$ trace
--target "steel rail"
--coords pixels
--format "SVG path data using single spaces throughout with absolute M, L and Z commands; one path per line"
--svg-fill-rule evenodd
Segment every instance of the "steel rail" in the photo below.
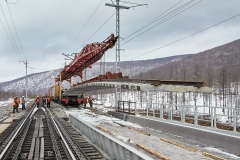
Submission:
M 54 117 L 48 108 L 46 108 L 48 112 L 51 116 L 52 121 L 61 138 L 62 139 L 64 144 L 68 151 L 70 156 L 71 156 L 72 160 L 76 160 L 76 159 L 70 148 L 65 139 L 61 132 L 54 119 Z
M 22 128 L 25 124 L 27 120 L 31 115 L 35 107 L 32 106 L 32 110 L 28 113 L 27 117 L 26 117 L 18 128 L 14 135 L 13 136 L 3 150 L 0 155 L 0 159 L 2 159 L 5 155 L 5 154 L 8 150 L 15 138 L 18 134 Z
M 65 126 L 61 124 L 59 120 L 56 120 L 56 122 L 57 122 L 59 126 L 62 130 L 66 138 L 67 140 L 68 138 L 68 140 L 76 154 L 78 155 L 76 156 L 79 156 L 78 152 L 79 154 L 79 150 L 81 155 L 82 154 L 86 160 L 90 160 L 90 159 L 85 153 L 82 149 L 83 148 L 79 147 L 73 137 L 69 134 L 68 130 L 64 127 Z M 80 156 L 79 159 L 83 159 L 80 154 Z
M 8 118 L 10 117 L 8 116 L 4 117 L 4 118 L 0 120 L 0 124 L 2 124 L 2 122 Z
M 107 154 L 110 158 L 110 159 L 121 160 L 146 160 L 153 160 L 152 158 L 146 155 L 126 144 L 115 138 L 114 138 L 107 134 L 94 127 L 86 122 L 84 122 L 78 118 L 73 115 L 70 114 L 69 116 L 71 124 L 90 140 L 90 141 L 94 143 Z

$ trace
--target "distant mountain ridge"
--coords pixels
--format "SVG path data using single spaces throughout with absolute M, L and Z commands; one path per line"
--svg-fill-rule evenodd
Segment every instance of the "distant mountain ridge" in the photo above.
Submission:
M 220 87 L 223 83 L 237 82 L 240 80 L 240 76 L 238 72 L 240 69 L 240 40 L 237 40 L 218 47 L 194 54 L 182 55 L 147 60 L 131 61 L 123 61 L 119 63 L 120 69 L 124 76 L 128 76 L 131 78 L 160 79 L 161 80 L 201 80 L 205 82 L 208 86 L 212 86 L 217 83 Z M 59 74 L 60 70 L 59 68 L 58 70 L 48 71 L 28 75 L 28 91 L 37 94 L 45 94 L 50 87 L 54 84 L 55 77 Z M 115 62 L 97 62 L 87 69 L 87 79 L 95 77 L 101 74 L 105 71 L 115 72 Z M 0 83 L 0 90 L 10 91 L 9 90 L 23 93 L 25 88 L 25 76 L 17 79 L 10 81 Z M 73 83 L 81 82 L 80 81 L 79 77 L 73 78 Z M 69 84 L 67 82 L 63 82 L 63 88 L 68 88 Z M 225 79 L 222 77 L 227 76 Z
M 142 71 L 147 71 L 166 64 L 171 62 L 180 60 L 189 55 L 182 55 L 178 56 L 175 56 L 163 58 L 153 59 L 149 60 L 131 61 L 120 62 L 119 65 L 124 76 L 128 76 L 131 77 L 138 74 Z M 28 75 L 28 90 L 29 94 L 30 92 L 34 94 L 46 94 L 48 89 L 54 84 L 54 81 L 57 76 L 60 72 L 61 69 L 57 69 L 57 70 L 41 72 Z M 93 78 L 101 74 L 106 74 L 102 72 L 105 65 L 105 72 L 109 71 L 115 73 L 115 62 L 97 62 L 90 67 L 92 68 L 87 68 L 87 79 Z M 24 76 L 20 78 L 14 79 L 15 80 L 0 83 L 0 86 L 2 90 L 7 91 L 9 90 L 17 92 L 24 93 L 25 89 L 26 80 Z M 78 76 L 72 79 L 73 83 L 75 83 L 80 82 L 80 78 Z M 69 84 L 66 82 L 63 83 L 63 88 L 68 88 Z M 99 69 L 102 68 L 102 70 Z
M 167 64 L 148 71 L 133 77 L 136 78 L 145 78 L 149 77 L 156 78 L 162 80 L 179 80 L 198 81 L 200 80 L 205 82 L 207 86 L 213 86 L 218 87 L 221 93 L 224 87 L 228 87 L 228 91 L 233 88 L 232 84 L 238 85 L 240 78 L 239 69 L 240 71 L 240 40 L 236 40 L 234 41 L 205 51 L 190 55 L 178 61 Z

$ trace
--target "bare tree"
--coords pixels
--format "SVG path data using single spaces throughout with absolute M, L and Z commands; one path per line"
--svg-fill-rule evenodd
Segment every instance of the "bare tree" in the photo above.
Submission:
M 185 81 L 187 77 L 186 78 L 187 70 L 186 65 L 184 60 L 180 68 L 180 72 L 181 80 L 184 80 Z
M 219 87 L 221 88 L 220 91 L 221 97 L 222 95 L 223 107 L 222 111 L 225 115 L 226 100 L 226 85 L 227 87 L 226 80 L 227 74 L 226 67 L 224 66 L 220 69 L 219 76 Z
M 195 66 L 194 64 L 193 73 L 193 80 L 197 80 L 196 81 L 200 79 L 201 73 L 201 72 L 200 68 L 198 64 L 196 64 Z

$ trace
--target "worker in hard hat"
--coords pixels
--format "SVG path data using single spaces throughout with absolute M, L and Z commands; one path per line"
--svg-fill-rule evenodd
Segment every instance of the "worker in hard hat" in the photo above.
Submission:
M 39 96 L 37 96 L 35 102 L 36 102 L 36 106 L 39 107 L 40 100 Z
M 86 96 L 83 101 L 84 103 L 84 109 L 85 109 L 88 102 L 88 98 Z
M 46 99 L 47 98 L 43 95 L 42 99 L 43 105 L 43 107 L 45 107 Z
M 19 101 L 17 95 L 15 98 L 14 96 L 13 105 L 13 112 L 14 114 L 16 110 L 17 113 L 19 113 L 18 110 Z
M 25 110 L 25 99 L 23 95 L 21 101 L 22 106 L 22 110 Z
M 93 100 L 94 101 L 92 97 L 90 96 L 89 95 L 88 100 L 89 104 L 92 109 L 93 104 Z
M 47 107 L 50 108 L 50 105 L 51 99 L 50 95 L 48 95 L 47 100 Z

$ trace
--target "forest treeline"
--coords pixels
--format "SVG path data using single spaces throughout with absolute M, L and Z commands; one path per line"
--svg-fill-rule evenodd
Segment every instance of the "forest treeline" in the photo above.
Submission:
M 198 81 L 203 81 L 207 86 L 212 88 L 214 94 L 228 95 L 238 94 L 240 77 L 239 70 L 240 72 L 240 39 L 227 44 L 195 54 L 193 53 L 162 58 L 134 61 L 123 61 L 119 63 L 120 70 L 124 76 L 129 76 L 129 78 L 153 79 L 166 80 Z M 54 83 L 54 79 L 60 73 L 60 69 L 56 70 L 28 75 L 28 97 L 35 98 L 33 97 L 46 95 L 49 89 Z M 4 99 L 7 97 L 21 96 L 25 95 L 25 77 L 24 77 L 7 82 L 0 83 L 0 99 Z M 115 73 L 115 62 L 104 62 L 103 64 L 99 63 L 94 64 L 92 68 L 87 70 L 87 78 L 97 77 L 99 74 L 103 74 L 108 71 Z M 67 81 L 65 87 L 63 81 L 63 88 L 67 88 L 69 84 Z M 81 82 L 73 80 L 73 83 Z
M 12 98 L 16 96 L 21 97 L 26 95 L 26 93 L 24 89 L 22 92 L 7 91 L 5 91 L 0 88 L 0 101 L 9 100 L 7 99 Z M 37 94 L 32 92 L 28 92 L 27 95 L 28 93 L 28 98 L 33 98 L 37 96 Z
M 216 93 L 233 94 L 237 94 L 239 85 L 240 75 L 239 73 L 240 69 L 240 40 L 232 42 L 203 52 L 201 52 L 196 54 L 192 54 L 178 61 L 172 62 L 154 69 L 146 72 L 142 72 L 138 75 L 132 78 L 142 78 L 155 79 L 166 80 L 199 81 L 203 81 L 208 86 L 213 88 Z

